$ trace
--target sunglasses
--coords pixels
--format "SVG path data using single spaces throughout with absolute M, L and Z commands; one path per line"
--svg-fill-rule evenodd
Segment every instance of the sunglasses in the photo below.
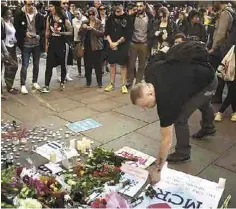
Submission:
M 105 8 L 101 8 L 98 10 L 107 10 Z
M 95 16 L 95 14 L 94 13 L 90 13 L 87 15 L 91 16 Z
M 120 12 L 122 11 L 119 10 L 115 11 L 115 13 L 122 13 Z
M 66 2 L 61 3 L 64 5 L 68 4 L 67 5 L 70 3 Z

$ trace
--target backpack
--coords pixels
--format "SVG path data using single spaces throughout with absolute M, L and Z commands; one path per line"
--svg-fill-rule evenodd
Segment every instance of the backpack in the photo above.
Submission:
M 236 44 L 236 14 L 233 12 L 227 9 L 225 10 L 232 16 L 233 20 L 231 28 L 228 30 L 227 35 L 225 42 L 222 47 L 221 50 L 223 57 L 225 56 L 232 46 Z
M 235 45 L 233 45 L 229 51 L 228 51 L 226 55 L 223 59 L 217 70 L 217 73 L 218 77 L 219 77 L 226 81 L 231 81 L 235 80 Z

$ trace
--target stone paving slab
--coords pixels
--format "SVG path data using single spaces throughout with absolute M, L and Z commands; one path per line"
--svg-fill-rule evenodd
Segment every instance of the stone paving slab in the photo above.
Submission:
M 105 100 L 109 98 L 109 96 L 104 94 L 98 93 L 93 96 L 91 97 L 83 97 L 85 98 L 81 99 L 81 103 L 90 104 L 98 102 L 102 102 L 101 103 Z
M 231 195 L 231 200 L 229 204 L 228 208 L 236 208 L 236 197 L 235 199 L 236 189 L 235 185 L 236 179 L 236 175 L 235 173 L 218 166 L 214 165 L 209 165 L 209 167 L 208 167 L 198 175 L 200 177 L 211 181 L 218 182 L 219 180 L 219 178 L 225 178 L 226 180 L 225 190 L 222 196 L 221 200 L 219 204 L 219 207 L 222 207 L 221 206 L 228 195 Z
M 72 109 L 68 111 L 63 112 L 59 114 L 59 118 L 60 116 L 61 118 L 70 122 L 74 122 L 88 118 L 93 117 L 98 114 L 101 113 L 97 111 L 92 109 L 85 106 L 84 107 L 80 107 Z
M 67 98 L 58 98 L 60 99 L 56 99 L 52 101 L 48 101 L 47 104 L 53 108 L 56 112 L 62 112 L 70 110 L 75 108 L 84 106 L 84 104 L 77 102 Z
M 177 170 L 182 171 L 189 174 L 193 175 L 197 175 L 199 173 L 212 163 L 218 158 L 218 155 L 215 153 L 195 145 L 192 145 L 191 161 L 187 163 L 177 164 L 168 164 L 169 167 L 174 169 Z
M 47 127 L 52 130 L 54 130 L 62 126 L 63 126 L 69 122 L 67 121 L 62 119 L 54 115 L 50 115 L 48 116 L 47 116 L 43 118 L 33 122 L 27 122 L 26 124 L 28 128 L 32 128 L 36 126 L 43 126 Z
M 112 99 L 104 99 L 106 100 L 96 102 L 94 103 L 93 103 L 86 105 L 90 108 L 100 112 L 105 112 L 110 111 L 114 109 L 122 106 L 122 104 L 116 102 L 111 100 Z
M 224 136 L 219 133 L 219 135 L 216 134 L 215 136 L 208 137 L 205 139 L 199 140 L 193 139 L 192 138 L 191 143 L 197 145 L 201 147 L 209 150 L 218 154 L 221 154 L 225 152 L 231 147 L 235 144 L 235 140 L 228 136 Z
M 234 172 L 236 172 L 236 145 L 234 146 L 225 152 L 226 153 L 222 155 L 214 164 L 219 166 L 225 168 Z
M 157 152 L 160 142 L 159 142 L 156 140 L 144 136 L 134 132 L 129 134 L 128 134 L 108 143 L 103 145 L 103 147 L 107 148 L 112 149 L 115 151 L 116 151 L 125 146 L 128 146 L 135 149 L 152 156 L 155 157 L 157 156 Z
M 161 122 L 157 121 L 153 123 L 151 123 L 137 130 L 135 131 L 140 134 L 159 141 L 161 140 L 160 131 L 160 123 Z M 174 147 L 176 143 L 176 137 L 174 129 L 173 132 L 173 136 L 172 147 Z
M 124 105 L 130 104 L 130 99 L 128 94 L 123 94 L 125 95 L 119 94 L 121 95 L 113 98 L 111 98 L 111 100 L 116 102 L 119 103 L 123 104 Z
M 150 123 L 157 121 L 159 119 L 157 114 L 157 110 L 156 108 L 145 110 L 142 109 L 138 107 L 131 104 L 125 106 L 123 106 L 112 111 L 114 111 L 123 114 L 132 118 L 134 118 L 145 122 Z
M 124 135 L 134 131 L 139 128 L 145 125 L 146 123 L 136 120 L 120 114 L 113 112 L 109 112 L 105 113 L 102 113 L 92 118 L 94 119 L 103 125 L 104 126 L 94 129 L 92 129 L 84 132 L 82 133 L 102 143 L 106 143 Z

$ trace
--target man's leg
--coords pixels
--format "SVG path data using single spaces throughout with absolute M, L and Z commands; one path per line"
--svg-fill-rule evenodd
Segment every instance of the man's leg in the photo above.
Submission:
M 174 163 L 181 162 L 185 162 L 190 160 L 191 149 L 190 142 L 190 133 L 188 124 L 188 120 L 189 118 L 198 108 L 201 109 L 203 123 L 207 124 L 210 128 L 210 124 L 213 124 L 214 115 L 213 112 L 210 102 L 212 96 L 217 85 L 217 80 L 214 80 L 211 84 L 202 91 L 195 96 L 184 106 L 183 110 L 180 114 L 179 118 L 174 123 L 177 141 L 175 153 L 169 155 L 168 159 L 167 160 Z
M 140 44 L 138 54 L 138 71 L 136 77 L 136 83 L 140 83 L 142 80 L 144 76 L 144 71 L 147 58 L 148 50 L 147 44 Z
M 130 47 L 129 56 L 130 54 L 128 64 L 127 85 L 130 86 L 134 83 L 133 82 L 135 76 L 135 72 L 134 72 L 136 69 L 136 62 L 138 55 L 138 49 L 137 44 L 133 43 L 131 43 Z
M 21 91 L 23 94 L 27 94 L 28 92 L 25 86 L 27 75 L 27 70 L 29 65 L 30 57 L 32 52 L 32 48 L 30 48 L 24 47 L 22 51 L 22 60 L 21 77 Z
M 33 79 L 32 81 L 33 85 L 37 83 L 38 79 L 39 70 L 40 54 L 40 46 L 35 46 L 37 47 L 34 47 L 32 52 L 33 60 Z M 36 85 L 32 87 L 38 87 L 36 88 L 37 90 L 39 86 L 38 85 L 36 86 Z

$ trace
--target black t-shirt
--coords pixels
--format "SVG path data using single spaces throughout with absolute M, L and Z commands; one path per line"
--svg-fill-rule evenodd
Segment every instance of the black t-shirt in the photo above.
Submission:
M 105 36 L 110 36 L 112 41 L 114 42 L 118 41 L 121 37 L 124 37 L 125 38 L 125 42 L 129 42 L 130 41 L 132 37 L 132 33 L 133 29 L 132 20 L 130 16 L 125 13 L 122 15 L 118 16 L 114 14 L 110 16 L 106 22 L 105 27 Z
M 159 114 L 161 127 L 166 127 L 171 125 L 175 122 L 179 115 L 184 105 L 195 95 L 202 90 L 209 84 L 210 84 L 214 77 L 214 71 L 208 62 L 193 60 L 184 61 L 182 60 L 163 60 L 161 61 L 155 61 L 148 64 L 145 74 L 145 78 L 146 82 L 153 84 L 155 89 L 156 98 L 158 114 Z

